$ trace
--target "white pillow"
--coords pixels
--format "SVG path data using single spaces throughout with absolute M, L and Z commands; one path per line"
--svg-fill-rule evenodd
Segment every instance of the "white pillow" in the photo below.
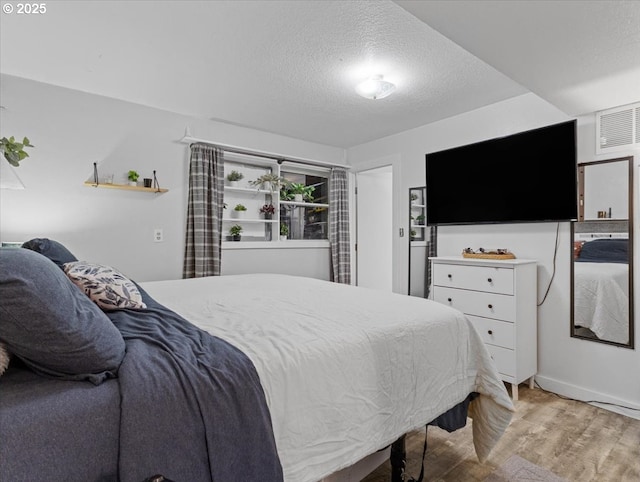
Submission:
M 89 263 L 84 261 L 68 262 L 63 265 L 64 271 L 72 282 L 77 286 L 95 303 L 103 310 L 132 309 L 145 309 L 147 305 L 143 303 L 141 294 L 135 284 L 114 268 L 94 263 Z

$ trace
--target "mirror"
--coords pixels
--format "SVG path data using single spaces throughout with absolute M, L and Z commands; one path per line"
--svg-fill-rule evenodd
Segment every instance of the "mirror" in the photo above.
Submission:
M 409 272 L 408 295 L 428 298 L 431 278 L 431 269 L 429 261 L 429 256 L 435 256 L 435 227 L 430 227 L 426 226 L 426 207 L 425 202 L 426 186 L 409 188 Z
M 634 341 L 633 288 L 633 156 L 578 164 L 578 180 L 579 206 L 578 221 L 572 223 L 571 304 L 571 337 L 633 348 Z

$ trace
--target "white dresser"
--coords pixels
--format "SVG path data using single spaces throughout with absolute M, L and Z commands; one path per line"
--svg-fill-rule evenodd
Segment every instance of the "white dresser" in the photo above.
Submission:
M 511 384 L 513 400 L 518 400 L 518 384 L 529 379 L 529 386 L 533 388 L 534 375 L 537 371 L 537 280 L 536 261 L 520 259 L 506 260 L 495 260 L 455 257 L 431 257 L 433 279 L 432 297 L 435 301 L 451 306 L 465 313 L 484 341 L 494 361 L 503 380 Z

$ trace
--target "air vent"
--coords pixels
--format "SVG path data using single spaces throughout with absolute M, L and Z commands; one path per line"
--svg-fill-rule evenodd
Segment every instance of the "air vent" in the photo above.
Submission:
M 633 148 L 640 148 L 640 103 L 633 104 L 596 113 L 597 133 L 596 137 L 597 141 L 596 152 L 600 154 Z

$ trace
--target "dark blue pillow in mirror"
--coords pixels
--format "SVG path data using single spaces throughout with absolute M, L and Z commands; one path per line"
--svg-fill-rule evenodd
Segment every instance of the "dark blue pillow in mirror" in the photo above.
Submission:
M 48 258 L 27 249 L 17 248 L 0 248 L 0 341 L 5 344 L 9 352 L 19 358 L 34 371 L 40 374 L 68 380 L 88 380 L 96 384 L 115 376 L 125 353 L 125 343 L 120 332 L 106 315 Z
M 598 239 L 591 241 L 585 242 L 582 246 L 579 256 L 575 261 L 582 262 L 617 263 L 628 263 L 629 258 L 628 253 L 629 239 L 608 239 Z
M 22 247 L 39 253 L 48 258 L 62 269 L 63 265 L 68 262 L 74 262 L 78 260 L 65 246 L 58 242 L 47 238 L 35 238 L 23 243 Z

